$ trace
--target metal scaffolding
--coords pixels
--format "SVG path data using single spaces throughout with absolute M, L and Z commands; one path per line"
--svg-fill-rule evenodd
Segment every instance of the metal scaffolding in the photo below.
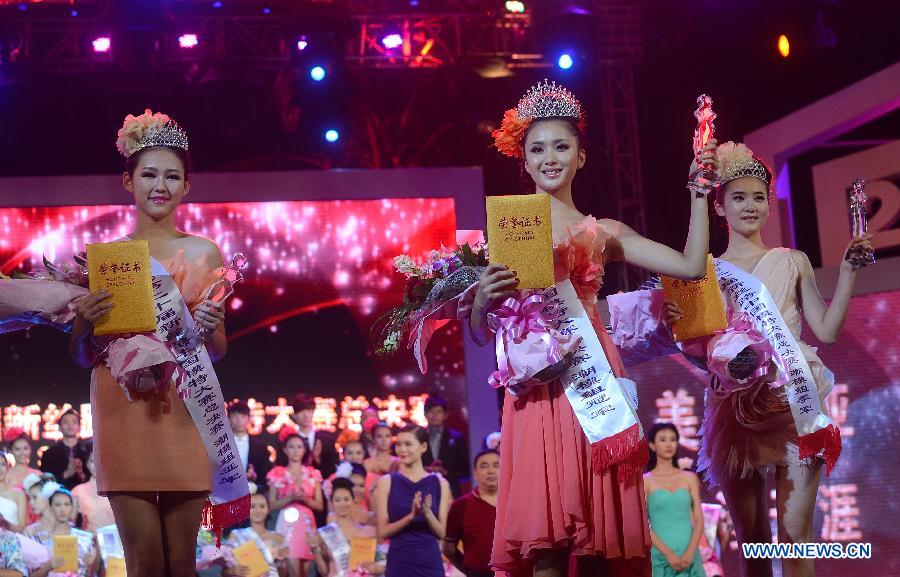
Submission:
M 616 203 L 616 218 L 642 234 L 646 234 L 646 221 L 637 112 L 637 102 L 635 80 L 635 68 L 642 58 L 642 42 L 639 11 L 636 6 L 619 3 L 600 1 L 596 8 L 598 27 L 598 49 L 601 83 L 601 104 L 605 134 L 605 143 Z M 622 290 L 633 289 L 645 276 L 645 272 L 633 266 L 621 266 L 618 288 Z

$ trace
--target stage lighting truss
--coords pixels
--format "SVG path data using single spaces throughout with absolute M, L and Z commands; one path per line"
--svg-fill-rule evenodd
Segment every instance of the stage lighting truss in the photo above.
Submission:
M 355 42 L 345 55 L 345 62 L 350 66 L 362 68 L 424 68 L 444 66 L 481 58 L 503 58 L 510 68 L 535 65 L 549 66 L 542 54 L 531 41 L 527 32 L 531 22 L 530 14 L 415 13 L 407 14 L 383 14 L 353 15 L 357 33 Z M 401 43 L 385 43 L 383 39 L 399 37 Z

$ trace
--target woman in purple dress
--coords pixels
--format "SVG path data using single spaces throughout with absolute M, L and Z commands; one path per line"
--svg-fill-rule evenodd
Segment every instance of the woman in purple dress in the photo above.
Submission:
M 444 570 L 439 543 L 444 538 L 451 497 L 448 481 L 437 474 L 427 473 L 422 462 L 422 455 L 428 450 L 428 434 L 422 427 L 411 425 L 404 428 L 397 436 L 396 453 L 399 460 L 399 470 L 378 480 L 375 495 L 378 535 L 381 540 L 391 539 L 387 559 L 386 577 L 444 577 Z

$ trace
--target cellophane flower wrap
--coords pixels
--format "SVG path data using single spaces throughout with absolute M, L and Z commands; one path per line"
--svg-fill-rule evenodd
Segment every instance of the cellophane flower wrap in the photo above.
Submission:
M 413 349 L 423 374 L 427 367 L 423 353 L 432 334 L 451 320 L 457 318 L 456 307 L 460 294 L 477 282 L 487 263 L 486 246 L 465 243 L 453 250 L 443 247 L 430 251 L 422 258 L 417 259 L 405 253 L 394 258 L 394 264 L 397 271 L 406 277 L 403 303 L 383 315 L 374 323 L 370 339 L 377 355 L 387 355 L 397 352 L 405 342 Z

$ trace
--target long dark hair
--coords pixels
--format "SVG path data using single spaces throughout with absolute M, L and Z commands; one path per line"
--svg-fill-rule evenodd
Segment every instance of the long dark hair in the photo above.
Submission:
M 654 424 L 647 435 L 648 443 L 655 443 L 657 433 L 667 429 L 674 432 L 676 437 L 676 442 L 680 438 L 679 433 L 676 427 L 673 423 L 665 422 Z M 654 450 L 648 448 L 649 452 L 649 456 L 646 471 L 652 471 L 657 465 L 657 456 Z M 676 447 L 676 452 L 673 458 L 673 463 L 677 463 L 678 455 L 678 451 Z
M 276 464 L 286 467 L 289 463 L 285 450 L 289 441 L 294 438 L 299 439 L 304 448 L 304 454 L 301 460 L 301 464 L 305 466 L 311 465 L 312 461 L 312 451 L 308 446 L 306 440 L 295 431 L 283 435 L 280 439 L 280 445 L 281 451 L 278 452 L 276 456 Z

